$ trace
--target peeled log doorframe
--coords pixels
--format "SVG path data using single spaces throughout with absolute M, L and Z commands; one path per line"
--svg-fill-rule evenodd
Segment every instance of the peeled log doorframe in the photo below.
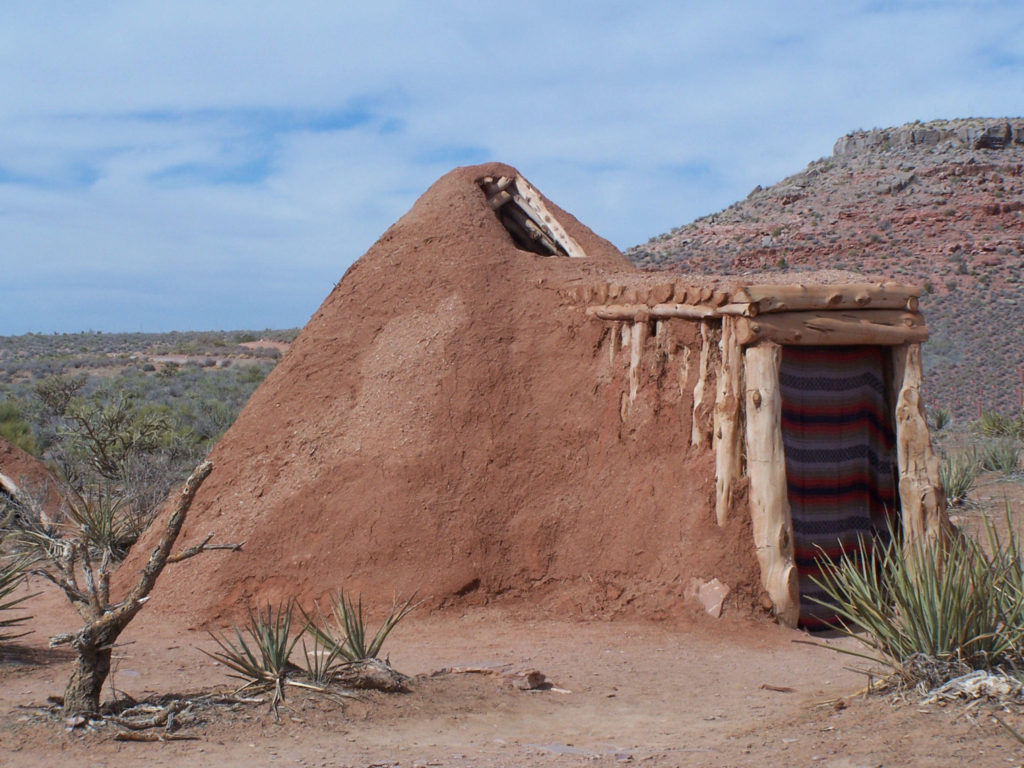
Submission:
M 787 488 L 784 447 L 781 426 L 781 397 L 779 381 L 782 348 L 775 343 L 765 342 L 744 350 L 747 470 L 753 536 L 763 585 L 771 598 L 779 623 L 795 628 L 799 618 L 799 581 L 794 559 L 791 513 Z
M 629 389 L 628 401 L 631 405 L 636 399 L 640 385 L 640 373 L 643 356 L 644 347 L 649 334 L 649 322 L 644 318 L 633 323 L 631 329 L 630 352 L 630 361 L 628 377 Z
M 920 344 L 912 343 L 893 347 L 893 386 L 896 393 L 895 419 L 902 530 L 905 544 L 935 540 L 944 534 L 949 524 L 945 512 L 945 499 L 939 477 L 939 462 L 932 449 L 920 393 L 922 373 Z
M 742 475 L 742 447 L 743 437 L 740 427 L 741 422 L 742 374 L 742 352 L 735 331 L 735 319 L 727 316 L 722 318 L 721 357 L 717 383 L 716 401 L 714 411 L 714 443 L 716 459 L 716 518 L 719 525 L 725 525 L 733 506 L 734 486 Z
M 713 426 L 711 416 L 710 394 L 713 333 L 710 320 L 702 320 L 699 325 L 701 344 L 699 354 L 699 366 L 697 380 L 694 388 L 692 400 L 691 445 L 710 447 L 713 441 Z

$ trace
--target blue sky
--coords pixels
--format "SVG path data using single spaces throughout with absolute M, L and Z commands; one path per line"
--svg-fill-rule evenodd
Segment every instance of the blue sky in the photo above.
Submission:
M 261 2 L 4 0 L 0 14 L 0 335 L 31 332 L 148 331 L 302 326 L 349 265 L 438 177 L 454 166 L 499 159 L 514 165 L 548 196 L 623 249 L 714 211 L 831 153 L 833 141 L 850 130 L 939 118 L 1024 115 L 1024 5 L 1018 1 L 790 2 L 518 2 Z

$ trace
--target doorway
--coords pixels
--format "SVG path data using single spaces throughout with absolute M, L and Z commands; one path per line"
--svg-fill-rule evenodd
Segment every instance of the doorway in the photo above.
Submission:
M 811 580 L 820 574 L 816 561 L 821 557 L 836 558 L 844 552 L 864 556 L 877 540 L 886 540 L 889 530 L 898 530 L 899 496 L 897 488 L 894 410 L 889 386 L 892 366 L 889 348 L 877 346 L 783 346 L 780 370 L 781 420 L 789 505 L 791 510 L 795 564 L 799 575 L 800 625 L 809 629 L 824 628 L 834 616 L 833 610 L 814 601 L 825 598 L 824 592 Z

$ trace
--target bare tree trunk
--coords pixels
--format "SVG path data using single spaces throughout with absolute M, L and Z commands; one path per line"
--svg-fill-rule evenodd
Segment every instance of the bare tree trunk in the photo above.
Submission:
M 66 688 L 63 709 L 65 717 L 99 715 L 101 689 L 110 671 L 112 647 L 121 633 L 143 606 L 162 571 L 168 563 L 181 561 L 206 551 L 212 534 L 198 544 L 172 556 L 171 549 L 177 539 L 196 492 L 213 468 L 209 461 L 203 461 L 186 481 L 164 532 L 139 575 L 138 581 L 122 602 L 115 605 L 109 603 L 110 560 L 106 557 L 97 570 L 90 557 L 86 543 L 80 540 L 67 549 L 68 557 L 54 562 L 60 573 L 55 575 L 46 571 L 37 572 L 60 586 L 86 623 L 78 632 L 59 635 L 51 638 L 50 645 L 71 644 L 77 655 L 75 668 Z M 81 555 L 86 588 L 80 588 L 76 577 L 75 552 Z M 225 548 L 239 549 L 241 545 L 233 545 Z
M 102 687 L 110 671 L 112 650 L 110 643 L 90 639 L 84 642 L 80 639 L 73 643 L 77 656 L 74 670 L 69 680 L 64 694 L 63 713 L 66 718 L 80 715 L 94 715 L 100 712 L 100 695 Z

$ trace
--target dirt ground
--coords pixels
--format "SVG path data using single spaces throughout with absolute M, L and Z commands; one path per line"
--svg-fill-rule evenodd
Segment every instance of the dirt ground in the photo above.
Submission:
M 61 720 L 41 715 L 47 696 L 60 694 L 69 673 L 69 652 L 45 647 L 48 635 L 73 625 L 73 615 L 56 594 L 48 593 L 33 601 L 34 631 L 21 648 L 6 652 L 0 670 L 0 766 L 49 766 L 325 766 L 826 766 L 837 768 L 888 766 L 1007 766 L 1024 764 L 1024 751 L 992 720 L 993 708 L 938 707 L 858 695 L 867 678 L 849 669 L 852 658 L 795 642 L 810 637 L 758 619 L 729 616 L 656 622 L 580 621 L 487 607 L 411 617 L 398 627 L 386 648 L 395 667 L 415 677 L 409 694 L 371 694 L 340 702 L 292 690 L 276 724 L 265 703 L 206 711 L 203 722 L 182 731 L 196 739 L 161 743 L 113 742 L 109 728 L 99 731 L 67 730 Z M 121 696 L 142 697 L 226 689 L 224 670 L 197 649 L 215 649 L 207 634 L 180 630 L 143 613 L 122 638 L 111 681 Z M 515 689 L 505 676 L 470 673 L 430 674 L 445 667 L 536 668 L 546 674 L 557 690 L 528 692 Z M 1014 712 L 1001 715 L 1017 728 L 1024 728 L 1024 715 Z M 814 638 L 830 644 L 849 644 L 848 640 Z

